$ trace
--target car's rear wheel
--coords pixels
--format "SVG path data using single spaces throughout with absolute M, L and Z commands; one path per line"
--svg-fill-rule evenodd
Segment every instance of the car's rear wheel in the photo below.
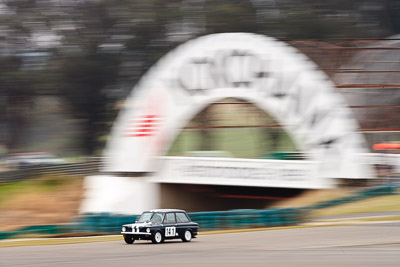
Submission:
M 162 243 L 163 241 L 163 237 L 160 231 L 157 231 L 152 237 L 152 243 L 157 244 Z
M 190 230 L 185 230 L 183 237 L 182 236 L 182 241 L 185 242 L 190 242 L 192 238 L 192 234 Z
M 127 244 L 133 244 L 135 240 L 132 236 L 127 235 L 123 237 L 125 238 L 124 239 Z

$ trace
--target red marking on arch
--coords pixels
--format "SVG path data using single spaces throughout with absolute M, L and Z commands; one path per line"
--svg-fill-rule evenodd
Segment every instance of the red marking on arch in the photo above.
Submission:
M 161 116 L 157 115 L 144 115 L 137 118 L 131 120 L 127 129 L 124 135 L 126 137 L 147 137 L 152 136 L 157 133 L 160 127 L 162 120 Z

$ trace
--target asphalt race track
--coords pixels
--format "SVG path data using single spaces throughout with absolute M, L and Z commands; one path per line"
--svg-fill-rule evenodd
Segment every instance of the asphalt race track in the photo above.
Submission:
M 103 242 L 65 245 L 16 247 L 0 248 L 0 266 L 188 266 L 244 266 L 248 267 L 257 266 L 361 266 L 400 266 L 400 221 L 390 223 L 373 223 L 350 226 L 335 226 L 249 232 L 207 235 L 201 235 L 189 243 L 183 243 L 179 241 L 169 241 L 159 245 L 154 245 L 150 242 L 144 241 L 137 242 L 132 245 L 127 245 L 122 241 Z

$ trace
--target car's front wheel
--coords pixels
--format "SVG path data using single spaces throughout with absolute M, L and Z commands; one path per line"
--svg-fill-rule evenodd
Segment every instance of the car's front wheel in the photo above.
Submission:
M 192 235 L 191 231 L 187 230 L 186 229 L 182 238 L 182 241 L 185 242 L 190 242 L 192 238 Z
M 127 244 L 133 244 L 135 240 L 132 236 L 127 235 L 123 237 L 125 238 L 124 239 Z
M 152 243 L 157 244 L 162 243 L 163 241 L 163 237 L 160 231 L 157 231 L 152 237 Z

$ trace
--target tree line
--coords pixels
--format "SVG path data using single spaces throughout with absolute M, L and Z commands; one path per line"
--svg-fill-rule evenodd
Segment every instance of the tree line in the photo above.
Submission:
M 168 0 L 5 0 L 0 3 L 0 139 L 9 152 L 23 150 L 23 133 L 30 118 L 30 113 L 36 97 L 47 95 L 60 97 L 69 113 L 81 126 L 77 138 L 73 140 L 81 149 L 83 154 L 92 155 L 104 145 L 101 137 L 107 134 L 118 111 L 117 103 L 125 99 L 142 75 L 161 57 L 178 45 L 190 39 L 203 35 L 222 32 L 250 32 L 291 39 L 352 38 L 368 38 L 385 37 L 400 32 L 400 4 L 393 0 L 332 0 L 328 1 L 302 0 Z

